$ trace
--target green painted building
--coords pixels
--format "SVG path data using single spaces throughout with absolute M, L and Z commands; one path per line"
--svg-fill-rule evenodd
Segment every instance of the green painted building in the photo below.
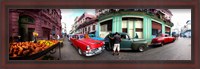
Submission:
M 109 33 L 112 32 L 121 32 L 128 33 L 130 37 L 130 38 L 134 38 L 145 39 L 151 42 L 152 38 L 156 37 L 156 35 L 160 33 L 167 34 L 171 35 L 171 29 L 173 25 L 170 20 L 172 15 L 170 11 L 165 11 L 161 10 L 154 9 L 153 11 L 148 12 L 146 12 L 150 10 L 144 11 L 135 11 L 125 10 L 113 11 L 106 9 L 106 11 L 101 9 L 102 10 L 96 10 L 96 13 L 98 17 L 97 30 L 96 35 L 103 38 Z M 156 13 L 152 13 L 152 12 L 156 11 Z M 167 17 L 168 15 L 168 20 L 166 19 Z M 169 13 L 167 14 L 166 12 L 167 12 Z M 105 13 L 102 13 L 103 12 Z

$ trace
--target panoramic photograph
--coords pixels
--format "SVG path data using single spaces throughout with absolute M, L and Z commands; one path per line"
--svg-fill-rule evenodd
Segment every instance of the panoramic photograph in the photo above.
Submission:
M 9 9 L 9 36 L 9 43 L 8 52 L 9 60 L 191 60 L 192 56 L 191 40 L 192 36 L 191 25 L 191 9 L 146 9 L 142 8 L 140 9 L 135 9 Z

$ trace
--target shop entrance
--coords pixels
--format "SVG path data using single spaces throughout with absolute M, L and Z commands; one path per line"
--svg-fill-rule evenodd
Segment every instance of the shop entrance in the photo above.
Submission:
M 165 34 L 166 34 L 170 35 L 170 31 L 171 32 L 169 27 L 165 27 Z
M 107 34 L 110 34 L 108 33 L 112 31 L 112 20 L 109 20 L 101 23 L 100 24 L 101 29 L 100 32 L 100 37 L 104 38 Z
M 21 36 L 20 39 L 20 41 L 29 41 L 33 39 L 32 36 L 32 32 L 35 30 L 30 28 L 29 30 L 28 25 L 30 24 L 34 24 L 34 18 L 31 17 L 27 15 L 23 15 L 21 16 L 20 16 L 18 21 L 19 25 L 18 24 L 19 30 L 18 34 L 19 32 L 19 36 Z
M 129 34 L 130 38 L 143 38 L 143 19 L 139 18 L 129 17 L 123 17 L 122 20 L 122 32 L 127 33 Z
M 33 33 L 35 29 L 33 28 L 28 28 L 28 41 L 30 41 L 34 40 Z
M 153 38 L 158 37 L 156 36 L 160 33 L 162 33 L 162 25 L 156 22 L 152 21 L 152 34 Z

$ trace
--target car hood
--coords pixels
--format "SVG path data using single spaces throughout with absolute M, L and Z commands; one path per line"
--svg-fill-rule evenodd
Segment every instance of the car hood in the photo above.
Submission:
M 89 38 L 86 38 L 79 40 L 85 44 L 87 44 L 91 46 L 96 46 L 103 45 L 103 42 L 101 41 L 96 40 Z
M 160 38 L 156 37 L 154 38 L 152 39 L 154 40 L 158 40 Z

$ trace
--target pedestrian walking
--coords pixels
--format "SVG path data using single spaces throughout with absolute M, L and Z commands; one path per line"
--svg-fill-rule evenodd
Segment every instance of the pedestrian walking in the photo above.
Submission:
M 119 55 L 120 49 L 120 48 L 121 37 L 118 32 L 116 32 L 114 36 L 114 41 L 113 54 L 111 55 L 115 55 L 117 49 L 117 55 Z

